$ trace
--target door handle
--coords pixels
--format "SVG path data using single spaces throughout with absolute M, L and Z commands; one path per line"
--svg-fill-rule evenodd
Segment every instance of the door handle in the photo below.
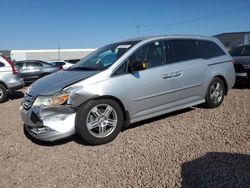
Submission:
M 165 74 L 160 76 L 164 79 L 168 79 L 172 77 L 170 74 Z
M 177 78 L 182 76 L 183 72 L 184 71 L 176 71 L 178 72 L 174 72 L 161 75 L 162 78 L 164 79 Z
M 178 71 L 174 73 L 173 77 L 181 77 L 183 73 L 183 71 Z

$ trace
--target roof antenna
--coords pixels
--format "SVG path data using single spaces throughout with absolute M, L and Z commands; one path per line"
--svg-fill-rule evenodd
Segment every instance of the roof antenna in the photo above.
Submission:
M 57 42 L 58 52 L 58 58 L 59 62 L 61 59 L 60 55 L 61 56 L 60 50 L 60 46 L 59 42 Z
M 136 29 L 137 37 L 141 36 L 140 35 L 139 33 L 140 25 L 139 24 L 136 25 Z

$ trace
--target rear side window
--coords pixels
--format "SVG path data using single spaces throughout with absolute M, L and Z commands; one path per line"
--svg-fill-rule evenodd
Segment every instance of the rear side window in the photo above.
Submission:
M 35 68 L 42 67 L 42 65 L 40 63 L 36 62 L 27 62 L 26 66 L 28 67 L 26 68 Z
M 169 52 L 166 52 L 166 58 L 170 63 L 172 62 L 176 62 L 189 60 L 194 59 L 201 58 L 197 44 L 195 40 L 181 39 L 177 39 L 175 40 L 170 40 L 166 41 L 167 45 L 166 43 L 165 46 L 169 46 L 172 52 L 172 53 L 171 57 L 168 56 Z M 164 49 L 170 51 L 168 50 L 170 49 L 166 48 Z
M 19 68 L 23 68 L 24 63 L 16 63 L 16 64 Z
M 0 67 L 4 67 L 6 65 L 4 63 L 0 62 Z
M 218 45 L 213 42 L 200 40 L 199 42 L 198 40 L 198 43 L 202 53 L 202 57 L 205 59 L 216 57 L 223 55 L 225 55 L 225 53 Z

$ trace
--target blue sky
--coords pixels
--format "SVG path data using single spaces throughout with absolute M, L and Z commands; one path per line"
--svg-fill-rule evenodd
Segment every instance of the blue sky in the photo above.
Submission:
M 208 1 L 196 0 L 114 0 L 16 0 L 0 0 L 0 49 L 50 49 L 57 48 L 58 44 L 63 48 L 97 48 L 103 45 L 124 39 L 136 37 L 138 34 L 142 36 L 164 34 L 190 34 L 213 35 L 225 32 L 246 31 L 250 31 L 250 7 L 241 10 L 228 13 L 230 11 L 249 6 L 250 0 L 206 0 Z M 209 18 L 198 21 L 190 22 L 188 21 L 199 19 L 207 17 Z M 136 25 L 140 26 L 137 34 Z M 183 24 L 175 24 L 180 22 Z

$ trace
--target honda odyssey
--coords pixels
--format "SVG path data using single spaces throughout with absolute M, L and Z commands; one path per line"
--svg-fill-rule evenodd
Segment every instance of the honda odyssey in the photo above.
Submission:
M 235 75 L 232 58 L 218 40 L 212 37 L 177 35 L 175 36 L 162 36 L 132 39 L 107 45 L 90 54 L 68 69 L 52 74 L 37 81 L 28 88 L 20 108 L 22 118 L 26 131 L 36 139 L 47 141 L 54 141 L 76 134 L 91 145 L 103 144 L 112 141 L 122 129 L 127 127 L 132 123 L 203 103 L 209 108 L 214 108 L 220 106 L 229 89 L 233 87 L 235 80 Z

